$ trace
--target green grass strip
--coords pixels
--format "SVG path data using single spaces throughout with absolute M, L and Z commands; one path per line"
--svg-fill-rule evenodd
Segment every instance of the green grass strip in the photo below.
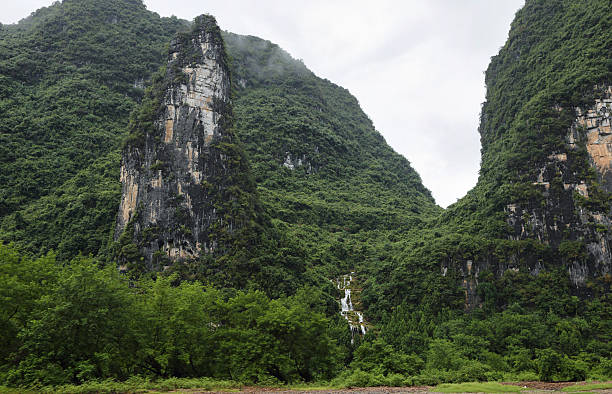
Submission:
M 562 389 L 562 391 L 567 392 L 578 392 L 594 390 L 612 389 L 612 382 L 608 382 L 604 383 L 579 384 L 568 386 Z

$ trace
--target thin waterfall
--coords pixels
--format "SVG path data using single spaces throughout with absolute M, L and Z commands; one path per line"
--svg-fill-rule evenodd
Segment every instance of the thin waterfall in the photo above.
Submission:
M 351 343 L 354 343 L 354 338 L 355 334 L 360 335 L 365 335 L 366 331 L 367 331 L 362 312 L 358 311 L 355 311 L 351 296 L 351 284 L 353 280 L 354 271 L 336 279 L 336 285 L 339 290 L 344 290 L 344 297 L 340 299 L 341 309 L 341 314 L 349 323 L 351 331 Z

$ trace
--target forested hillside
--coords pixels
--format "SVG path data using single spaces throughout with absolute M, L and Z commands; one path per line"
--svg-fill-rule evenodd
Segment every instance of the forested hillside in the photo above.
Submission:
M 406 159 L 394 152 L 374 129 L 372 123 L 359 107 L 357 100 L 345 89 L 317 77 L 276 45 L 258 38 L 226 34 L 225 39 L 234 64 L 233 73 L 237 98 L 235 104 L 237 127 L 242 141 L 246 144 L 260 189 L 278 217 L 287 223 L 314 224 L 326 228 L 341 227 L 349 233 L 414 225 L 429 215 L 439 212 L 430 194 Z
M 147 11 L 140 2 L 92 3 L 85 1 L 65 1 L 62 5 L 42 9 L 18 25 L 3 27 L 2 77 L 7 79 L 3 104 L 7 108 L 4 125 L 3 184 L 1 240 L 16 242 L 31 253 L 38 254 L 53 250 L 66 259 L 77 254 L 106 254 L 109 248 L 120 191 L 118 177 L 121 144 L 126 135 L 130 113 L 143 96 L 146 83 L 165 59 L 165 49 L 175 31 L 186 28 L 187 22 L 159 17 Z M 343 273 L 364 258 L 360 255 L 346 261 L 346 254 L 356 246 L 344 244 L 346 236 L 362 241 L 370 236 L 361 234 L 372 230 L 403 229 L 420 225 L 439 209 L 406 159 L 392 151 L 350 94 L 344 89 L 319 78 L 275 45 L 254 37 L 244 37 L 226 33 L 226 39 L 233 77 L 236 134 L 244 141 L 263 201 L 275 217 L 288 225 L 291 233 L 305 240 L 313 260 L 325 260 L 329 267 L 345 266 Z M 45 71 L 33 78 L 16 72 L 33 67 Z M 324 253 L 314 258 L 321 248 L 321 241 L 325 244 Z M 32 62 L 31 67 L 18 66 L 23 61 Z
M 506 280 L 529 281 L 530 272 L 558 273 L 558 280 L 576 293 L 607 294 L 609 290 L 609 276 L 611 271 L 610 238 L 611 195 L 605 179 L 608 167 L 600 167 L 591 153 L 593 146 L 587 139 L 583 117 L 578 115 L 598 106 L 598 111 L 609 112 L 610 98 L 607 91 L 612 75 L 610 59 L 612 40 L 610 32 L 610 11 L 605 2 L 565 2 L 530 1 L 517 14 L 510 31 L 508 41 L 492 61 L 486 73 L 487 100 L 483 105 L 480 128 L 483 158 L 478 185 L 463 198 L 444 212 L 430 229 L 419 236 L 405 239 L 404 256 L 399 261 L 413 261 L 416 269 L 426 260 L 433 262 L 430 268 L 467 280 L 465 301 L 471 308 L 482 302 L 504 308 L 512 303 L 505 297 L 494 298 L 500 291 L 490 292 L 489 302 L 477 293 L 478 271 L 488 274 L 497 281 L 506 273 Z M 594 128 L 601 141 L 600 147 L 606 151 L 609 119 L 593 114 L 593 121 L 601 122 L 601 127 Z M 402 275 L 413 270 L 400 268 L 395 271 Z M 399 293 L 395 303 L 411 295 Z M 381 302 L 388 303 L 388 297 L 382 297 Z M 377 283 L 389 283 L 378 278 Z
M 317 77 L 304 66 L 276 45 L 264 40 L 227 33 L 225 39 L 229 54 L 232 58 L 235 95 L 234 106 L 237 132 L 247 149 L 262 201 L 272 216 L 304 245 L 310 264 L 321 268 L 329 278 L 362 266 L 367 259 L 378 259 L 380 252 L 377 244 L 394 233 L 420 227 L 441 211 L 407 160 L 391 149 L 360 108 L 356 99 L 345 89 Z
M 143 95 L 144 84 L 160 66 L 170 39 L 186 23 L 175 18 L 160 18 L 147 10 L 140 1 L 68 1 L 40 10 L 16 26 L 4 26 L 0 32 L 0 103 L 2 118 L 0 129 L 0 238 L 5 242 L 15 241 L 25 250 L 38 256 L 54 249 L 63 258 L 69 258 L 79 253 L 96 255 L 108 245 L 120 196 L 119 169 L 121 144 L 126 134 L 130 114 Z
M 194 23 L 152 14 L 139 0 L 64 0 L 39 10 L 16 25 L 0 26 L 0 385 L 35 388 L 113 379 L 126 382 L 193 377 L 224 381 L 228 386 L 319 382 L 334 386 L 405 385 L 476 381 L 612 379 L 612 186 L 610 114 L 612 110 L 612 11 L 607 0 L 528 0 L 515 17 L 507 40 L 486 71 L 487 97 L 481 115 L 482 166 L 477 186 L 447 210 L 438 207 L 407 159 L 392 151 L 349 91 L 319 77 L 279 47 L 261 38 L 220 32 L 211 16 L 198 17 Z M 363 320 L 355 331 L 340 313 L 341 302 Z M 222 95 L 188 95 L 197 84 L 221 87 Z M 215 80 L 195 71 L 198 67 L 224 70 Z M 205 110 L 215 112 L 210 130 L 198 122 Z M 350 288 L 338 285 L 349 276 Z
M 606 178 L 610 167 L 609 114 L 611 103 L 609 91 L 612 79 L 612 50 L 611 9 L 607 1 L 528 1 L 515 17 L 506 43 L 492 60 L 486 72 L 487 99 L 482 108 L 480 128 L 482 147 L 482 163 L 478 184 L 466 196 L 443 212 L 428 228 L 392 244 L 393 258 L 369 267 L 367 284 L 362 295 L 369 317 L 380 321 L 382 337 L 397 349 L 422 354 L 434 344 L 495 370 L 537 371 L 542 379 L 548 361 L 556 366 L 548 372 L 556 379 L 571 379 L 577 371 L 609 364 L 612 308 L 610 294 L 612 259 L 610 252 L 612 201 Z M 469 362 L 464 360 L 453 366 L 446 364 L 442 369 L 451 370 Z M 463 308 L 471 313 L 456 313 Z

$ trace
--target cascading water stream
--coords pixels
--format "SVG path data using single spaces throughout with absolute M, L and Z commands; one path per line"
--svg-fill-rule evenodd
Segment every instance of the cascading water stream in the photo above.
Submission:
M 336 280 L 337 288 L 340 290 L 344 290 L 344 297 L 340 299 L 341 309 L 341 314 L 349 323 L 352 336 L 351 343 L 354 343 L 354 337 L 355 333 L 365 335 L 366 331 L 366 326 L 364 321 L 363 314 L 359 311 L 355 311 L 351 296 L 351 283 L 353 280 L 354 271 L 350 274 L 344 275 Z

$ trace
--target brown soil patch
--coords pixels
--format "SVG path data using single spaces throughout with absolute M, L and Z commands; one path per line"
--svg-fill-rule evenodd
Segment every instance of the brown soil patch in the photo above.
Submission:
M 264 393 L 287 394 L 302 394 L 306 393 L 327 394 L 356 393 L 374 393 L 378 394 L 385 393 L 431 393 L 430 390 L 434 387 L 428 386 L 394 387 L 371 387 L 343 389 L 321 390 L 289 390 L 281 388 L 246 386 L 235 392 L 244 393 Z M 534 391 L 559 391 L 568 386 L 589 384 L 602 383 L 597 381 L 589 382 L 551 382 L 529 381 L 521 382 L 503 382 L 500 384 L 524 387 L 532 390 L 524 391 L 527 393 Z M 205 391 L 194 389 L 179 389 L 171 392 L 195 394 L 204 393 L 211 393 L 211 391 Z M 611 390 L 592 390 L 596 392 L 612 392 Z
M 517 386 L 540 390 L 560 390 L 565 387 L 574 385 L 580 383 L 572 382 L 552 382 L 530 381 L 525 381 L 521 382 L 503 382 L 500 384 Z
M 239 393 L 264 393 L 287 394 L 295 394 L 314 393 L 318 394 L 363 393 L 374 393 L 378 394 L 385 393 L 410 393 L 414 394 L 419 393 L 428 393 L 431 387 L 427 386 L 395 387 L 372 387 L 358 388 L 323 390 L 288 390 L 280 388 L 258 387 L 242 387 Z M 184 390 L 176 390 L 172 392 L 176 392 L 193 394 L 200 393 L 210 393 L 210 391 L 200 391 L 196 389 L 186 389 Z

